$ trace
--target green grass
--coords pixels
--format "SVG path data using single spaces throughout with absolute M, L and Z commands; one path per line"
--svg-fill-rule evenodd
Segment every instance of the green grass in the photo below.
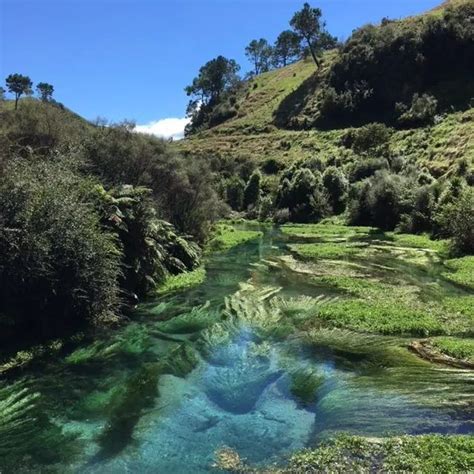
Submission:
M 467 295 L 465 296 L 459 296 L 445 297 L 442 301 L 443 306 L 449 313 L 454 314 L 461 314 L 471 318 L 474 323 L 474 295 Z
M 230 225 L 223 223 L 216 224 L 216 229 L 211 240 L 209 242 L 207 248 L 211 251 L 219 251 L 226 250 L 262 236 L 262 232 L 254 230 L 240 230 Z
M 183 290 L 200 284 L 204 281 L 206 276 L 206 269 L 202 266 L 194 270 L 189 272 L 179 273 L 181 274 L 169 276 L 161 286 L 157 289 L 157 294 L 160 295 Z
M 474 438 L 470 436 L 424 435 L 373 439 L 354 436 L 343 435 L 324 443 L 315 449 L 305 450 L 294 455 L 291 459 L 289 469 L 285 472 L 321 472 L 338 473 L 355 472 L 359 473 L 380 472 L 458 473 L 465 472 L 472 472 L 474 468 Z
M 439 337 L 431 340 L 431 345 L 442 353 L 455 358 L 460 359 L 466 360 L 474 363 L 474 339 L 466 339 L 447 337 Z
M 443 276 L 447 279 L 451 281 L 474 290 L 474 256 L 465 256 L 465 257 L 454 259 L 449 260 L 445 262 L 447 268 L 452 271 L 443 273 Z

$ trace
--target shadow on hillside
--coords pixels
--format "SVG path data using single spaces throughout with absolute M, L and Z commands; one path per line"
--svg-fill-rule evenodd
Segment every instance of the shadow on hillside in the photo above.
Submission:
M 273 122 L 277 127 L 294 129 L 309 128 L 312 124 L 313 120 L 309 119 L 303 120 L 300 115 L 306 107 L 307 108 L 308 102 L 314 95 L 321 81 L 321 79 L 316 72 L 299 85 L 299 87 L 284 98 L 276 110 L 273 114 L 274 118 Z

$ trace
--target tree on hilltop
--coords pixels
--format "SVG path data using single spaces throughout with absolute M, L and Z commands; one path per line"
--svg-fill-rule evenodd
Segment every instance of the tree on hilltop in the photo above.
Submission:
M 297 58 L 301 53 L 301 39 L 299 35 L 293 31 L 289 30 L 281 32 L 278 37 L 273 48 L 273 54 L 274 62 L 276 66 L 285 66 L 289 63 Z
M 272 47 L 268 43 L 266 39 L 262 38 L 258 40 L 253 39 L 245 49 L 245 53 L 249 61 L 253 63 L 255 75 L 268 71 L 270 67 L 270 61 L 272 54 Z
M 51 100 L 54 91 L 54 87 L 50 84 L 42 82 L 41 82 L 37 84 L 36 89 L 40 98 L 43 102 L 47 102 Z
M 27 76 L 24 76 L 20 74 L 10 74 L 6 79 L 6 84 L 9 91 L 15 95 L 15 109 L 17 111 L 18 101 L 22 94 L 27 94 L 31 93 L 32 83 L 31 79 Z

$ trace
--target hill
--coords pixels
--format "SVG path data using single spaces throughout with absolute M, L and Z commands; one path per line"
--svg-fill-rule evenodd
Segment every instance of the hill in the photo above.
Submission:
M 372 122 L 381 122 L 391 128 L 389 147 L 397 155 L 416 160 L 438 177 L 453 170 L 460 160 L 471 162 L 474 156 L 474 111 L 470 106 L 474 91 L 474 76 L 471 71 L 474 60 L 472 21 L 474 6 L 473 1 L 453 0 L 423 15 L 398 21 L 384 20 L 377 26 L 366 26 L 357 30 L 342 49 L 325 53 L 322 67 L 318 70 L 309 58 L 250 79 L 239 93 L 236 102 L 237 115 L 221 124 L 196 134 L 177 144 L 177 148 L 189 154 L 211 156 L 225 161 L 229 159 L 250 160 L 261 165 L 269 160 L 276 161 L 282 169 L 295 161 L 303 161 L 316 156 L 324 160 L 335 157 L 345 160 L 356 159 L 357 154 L 343 145 L 343 139 L 351 130 Z M 365 99 L 359 98 L 357 88 L 361 83 L 374 95 Z M 428 114 L 425 109 L 430 107 L 429 98 L 423 102 L 425 97 L 432 98 L 437 105 L 436 113 Z M 417 67 L 416 58 L 424 64 Z M 415 115 L 418 107 L 423 111 Z

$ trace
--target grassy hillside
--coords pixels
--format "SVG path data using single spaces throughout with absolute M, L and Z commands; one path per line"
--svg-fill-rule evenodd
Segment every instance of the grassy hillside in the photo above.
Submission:
M 353 151 L 343 146 L 341 140 L 347 133 L 346 119 L 324 128 L 318 127 L 316 122 L 321 113 L 323 94 L 327 92 L 342 66 L 353 67 L 350 62 L 355 49 L 364 41 L 379 41 L 376 45 L 383 53 L 383 48 L 391 48 L 398 41 L 405 41 L 417 48 L 421 48 L 426 56 L 446 42 L 442 37 L 428 50 L 432 38 L 424 39 L 426 22 L 440 17 L 445 18 L 447 33 L 458 20 L 459 8 L 471 5 L 472 1 L 452 0 L 423 15 L 389 23 L 370 30 L 372 36 L 362 40 L 357 38 L 340 52 L 332 51 L 325 54 L 321 70 L 317 71 L 313 62 L 309 59 L 258 76 L 248 81 L 237 99 L 238 115 L 219 125 L 193 136 L 175 145 L 181 150 L 191 154 L 211 156 L 224 159 L 249 159 L 260 164 L 272 158 L 283 165 L 317 156 L 322 159 L 336 157 L 343 161 L 357 158 Z M 433 124 L 414 127 L 394 127 L 389 143 L 391 153 L 408 158 L 414 158 L 438 177 L 454 168 L 459 160 L 464 159 L 471 163 L 474 159 L 474 110 L 467 105 L 452 107 L 449 102 L 466 104 L 466 99 L 471 92 L 471 78 L 461 70 L 453 73 L 453 77 L 440 77 L 433 83 L 427 82 L 422 86 L 439 98 L 439 110 Z M 405 88 L 410 90 L 419 86 L 410 73 L 390 79 L 399 85 L 390 89 Z M 439 74 L 438 64 L 429 66 Z

